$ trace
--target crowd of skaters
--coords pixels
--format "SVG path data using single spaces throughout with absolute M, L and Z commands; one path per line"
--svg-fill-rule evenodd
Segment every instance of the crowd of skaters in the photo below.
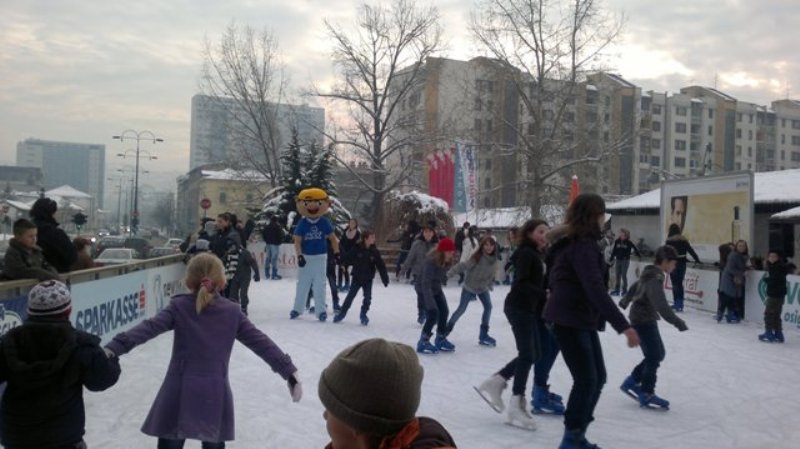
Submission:
M 498 343 L 489 334 L 492 311 L 491 289 L 498 283 L 498 267 L 511 287 L 502 307 L 514 335 L 517 356 L 475 388 L 496 412 L 506 411 L 502 395 L 508 381 L 514 379 L 507 422 L 532 431 L 537 428 L 525 398 L 528 373 L 533 370 L 530 409 L 535 413 L 563 414 L 565 431 L 559 448 L 594 448 L 585 436 L 607 377 L 598 333 L 607 323 L 626 338 L 629 347 L 641 346 L 643 358 L 620 387 L 644 407 L 669 407 L 669 402 L 655 394 L 655 376 L 665 352 L 656 321 L 661 317 L 684 332 L 687 324 L 674 313 L 683 310 L 682 292 L 674 287 L 671 308 L 663 292 L 664 276 L 671 276 L 673 285 L 682 285 L 688 254 L 699 260 L 686 239 L 671 227 L 666 244 L 655 251 L 655 260 L 628 289 L 627 274 L 631 254 L 640 255 L 627 230 L 621 230 L 619 238 L 604 245 L 605 204 L 598 195 L 582 194 L 569 206 L 564 224 L 553 228 L 537 218 L 509 231 L 508 247 L 501 247 L 493 235 L 467 223 L 451 239 L 431 221 L 423 226 L 411 221 L 401 234 L 396 279 L 409 278 L 417 298 L 417 322 L 423 326 L 415 348 L 379 339 L 363 341 L 341 352 L 323 372 L 318 384 L 333 449 L 352 447 L 377 448 L 456 447 L 451 435 L 434 419 L 415 416 L 423 374 L 416 354 L 432 355 L 457 349 L 448 338 L 472 300 L 479 299 L 483 309 L 477 342 L 491 348 Z M 251 220 L 241 224 L 232 214 L 224 213 L 206 222 L 183 243 L 188 265 L 185 282 L 191 293 L 176 296 L 162 312 L 114 338 L 104 349 L 99 347 L 99 339 L 70 327 L 71 296 L 45 255 L 41 236 L 54 234 L 24 219 L 15 223 L 13 245 L 34 266 L 21 276 L 45 281 L 30 290 L 27 323 L 5 336 L 0 347 L 0 381 L 9 382 L 2 410 L 33 426 L 52 421 L 54 431 L 31 436 L 3 420 L 2 441 L 6 448 L 84 448 L 82 387 L 96 392 L 113 386 L 120 374 L 118 357 L 162 333 L 175 331 L 176 341 L 166 378 L 141 431 L 158 438 L 158 448 L 180 448 L 187 438 L 203 441 L 203 448 L 220 448 L 233 438 L 233 405 L 227 380 L 227 364 L 234 339 L 244 343 L 285 379 L 294 402 L 302 397 L 302 384 L 290 357 L 247 319 L 249 279 L 259 281 L 262 273 L 245 245 L 256 226 Z M 336 233 L 337 251 L 329 244 L 325 282 L 331 287 L 335 323 L 344 320 L 358 291 L 364 293 L 359 321 L 367 326 L 374 277 L 378 274 L 385 287 L 390 280 L 373 232 L 360 229 L 356 220 L 350 220 L 346 228 Z M 768 258 L 767 330 L 762 340 L 776 341 L 786 277 L 792 269 L 774 252 Z M 741 284 L 733 281 L 734 291 L 725 285 L 726 272 L 741 275 L 748 248 L 737 243 L 721 265 L 720 306 L 737 311 Z M 70 398 L 70 413 L 38 413 L 20 399 L 31 392 L 32 382 Z M 260 231 L 266 246 L 264 278 L 278 280 L 277 254 L 287 234 L 272 216 Z M 46 347 L 67 349 L 42 377 L 32 378 L 19 352 L 43 353 Z M 567 399 L 549 390 L 549 374 L 560 353 L 574 381 Z M 204 370 L 209 346 L 223 369 L 204 384 L 191 383 L 182 373 Z M 462 291 L 457 309 L 450 315 L 443 287 L 456 274 Z M 621 294 L 620 307 L 632 307 L 627 320 L 609 294 Z M 224 393 L 209 405 L 206 390 L 211 386 Z M 614 290 L 608 291 L 610 264 L 616 264 Z M 403 391 L 402 401 L 381 396 L 385 391 Z M 315 290 L 317 308 L 325 308 L 324 291 Z M 69 382 L 55 382 L 56 376 L 79 371 Z M 67 271 L 75 261 L 62 260 L 56 263 Z M 348 292 L 341 305 L 337 292 Z

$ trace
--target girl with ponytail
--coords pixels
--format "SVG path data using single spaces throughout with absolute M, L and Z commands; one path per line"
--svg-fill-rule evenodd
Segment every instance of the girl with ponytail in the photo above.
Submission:
M 234 440 L 233 398 L 228 379 L 228 366 L 234 340 L 238 340 L 259 356 L 276 372 L 287 381 L 291 397 L 296 403 L 302 397 L 302 388 L 297 376 L 297 370 L 290 358 L 266 335 L 256 328 L 242 312 L 239 305 L 221 297 L 220 292 L 225 286 L 224 268 L 220 260 L 212 254 L 199 254 L 192 258 L 187 267 L 185 282 L 191 293 L 176 295 L 162 311 L 127 331 L 116 335 L 106 348 L 110 355 L 121 355 L 161 334 L 171 330 L 175 333 L 171 359 L 162 385 L 142 428 L 142 432 L 158 438 L 158 448 L 181 448 L 186 439 L 202 440 L 204 448 L 217 449 L 225 447 L 225 441 Z

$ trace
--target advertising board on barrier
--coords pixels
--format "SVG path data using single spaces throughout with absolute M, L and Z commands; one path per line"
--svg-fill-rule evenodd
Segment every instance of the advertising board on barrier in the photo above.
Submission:
M 22 324 L 22 322 L 27 318 L 27 296 L 18 296 L 20 297 L 11 298 L 6 300 L 0 301 L 0 338 L 12 329 Z
M 297 268 L 296 261 L 296 255 L 294 245 L 290 243 L 280 244 L 278 260 L 278 274 L 284 278 L 292 278 L 296 277 Z M 263 279 L 264 271 L 264 265 L 266 254 L 265 245 L 263 241 L 257 241 L 255 242 L 249 242 L 247 246 L 248 250 L 252 253 L 258 264 L 260 274 Z

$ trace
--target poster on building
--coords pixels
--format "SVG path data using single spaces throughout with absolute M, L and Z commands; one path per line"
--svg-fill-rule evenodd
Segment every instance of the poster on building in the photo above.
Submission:
M 718 246 L 724 243 L 742 239 L 752 244 L 754 219 L 753 200 L 753 174 L 748 172 L 674 180 L 663 182 L 661 188 L 660 226 L 662 236 L 666 237 L 671 224 L 677 225 L 702 260 L 708 262 L 717 261 L 719 257 Z
M 477 191 L 478 187 L 477 172 L 477 164 L 475 146 L 462 143 L 456 143 L 456 154 L 454 180 L 455 185 L 454 194 L 456 207 L 455 212 L 465 213 L 476 209 L 477 205 Z

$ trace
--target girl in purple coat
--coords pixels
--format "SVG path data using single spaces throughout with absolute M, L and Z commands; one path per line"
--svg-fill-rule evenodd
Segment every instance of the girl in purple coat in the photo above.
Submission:
M 168 306 L 154 317 L 141 323 L 129 331 L 118 334 L 105 348 L 114 355 L 121 355 L 165 332 L 174 330 L 173 352 L 166 376 L 142 428 L 142 432 L 158 438 L 158 449 L 182 448 L 186 439 L 201 440 L 203 449 L 225 448 L 225 441 L 234 440 L 234 420 L 233 399 L 228 379 L 228 365 L 234 341 L 239 340 L 269 364 L 273 370 L 287 380 L 291 396 L 296 403 L 302 396 L 301 384 L 297 379 L 297 370 L 290 358 L 266 335 L 257 329 L 241 311 L 238 305 L 219 295 L 225 284 L 224 269 L 220 260 L 212 254 L 200 254 L 192 258 L 187 268 L 185 283 L 192 293 L 174 296 Z

